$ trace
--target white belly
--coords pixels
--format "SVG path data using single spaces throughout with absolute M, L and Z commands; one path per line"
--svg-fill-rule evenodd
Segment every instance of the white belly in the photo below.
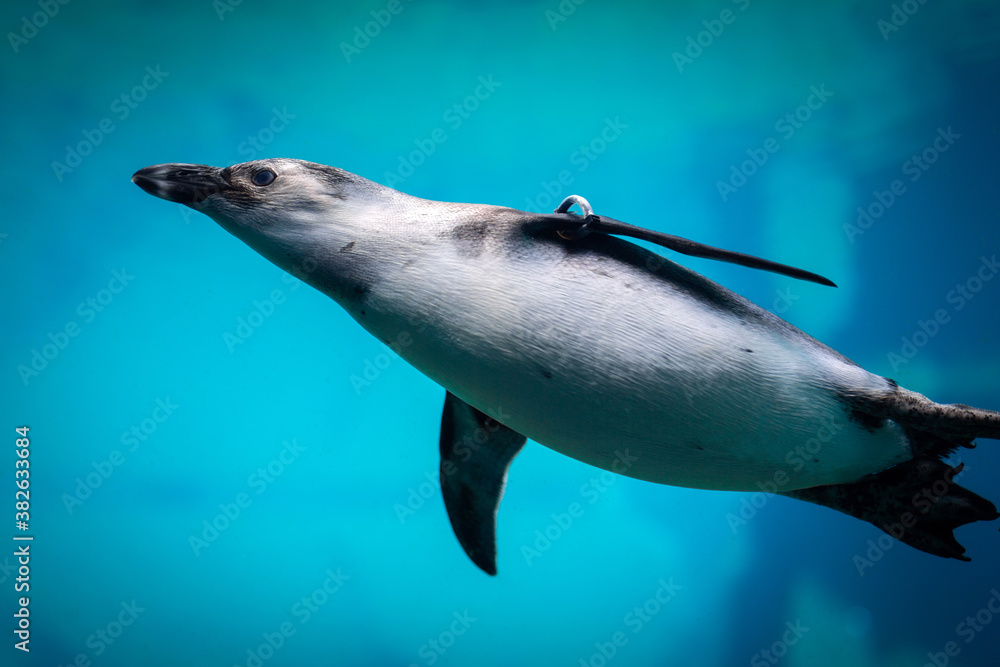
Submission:
M 844 387 L 875 392 L 885 389 L 887 381 L 775 327 L 761 326 L 653 279 L 646 272 L 610 259 L 551 261 L 499 253 L 471 258 L 456 254 L 445 261 L 414 262 L 380 281 L 369 297 L 369 312 L 357 319 L 383 340 L 396 340 L 402 331 L 413 341 L 399 350 L 405 359 L 460 398 L 535 441 L 581 461 L 652 482 L 705 489 L 758 490 L 776 481 L 782 491 L 852 481 L 912 457 L 903 430 L 893 423 L 871 432 L 852 419 L 841 397 Z

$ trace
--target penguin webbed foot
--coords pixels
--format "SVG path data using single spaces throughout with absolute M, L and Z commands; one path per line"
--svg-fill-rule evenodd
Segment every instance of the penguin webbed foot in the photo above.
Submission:
M 953 467 L 933 456 L 922 456 L 851 483 L 815 487 L 780 493 L 786 496 L 825 506 L 869 522 L 893 537 L 917 549 L 937 556 L 965 561 L 971 560 L 965 553 L 965 549 L 954 537 L 953 530 L 971 522 L 996 520 L 1000 516 L 994 504 L 954 482 L 953 477 L 961 472 L 964 464 Z

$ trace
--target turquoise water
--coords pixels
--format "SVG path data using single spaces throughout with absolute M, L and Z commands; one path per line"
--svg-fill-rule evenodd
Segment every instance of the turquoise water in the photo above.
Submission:
M 990 261 L 1000 249 L 997 202 L 1000 13 L 994 3 L 699 2 L 331 3 L 202 2 L 179 6 L 17 0 L 1 9 L 0 88 L 4 105 L 0 255 L 4 301 L 2 404 L 5 542 L 0 558 L 0 665 L 717 665 L 854 666 L 995 665 L 1000 645 L 997 525 L 981 523 L 957 531 L 973 562 L 938 559 L 884 538 L 877 528 L 831 511 L 772 496 L 677 489 L 609 476 L 530 442 L 514 464 L 499 518 L 499 576 L 491 579 L 471 564 L 454 538 L 434 480 L 442 391 L 368 335 L 328 298 L 288 277 L 206 218 L 144 194 L 128 180 L 135 169 L 165 161 L 223 165 L 273 155 L 332 164 L 417 196 L 546 210 L 570 192 L 588 197 L 598 214 L 809 268 L 837 281 L 837 290 L 694 258 L 684 263 L 768 308 L 864 365 L 936 400 L 1000 409 L 999 284 Z M 30 426 L 30 655 L 15 649 L 16 572 L 14 512 L 15 426 Z M 965 486 L 1000 502 L 998 443 L 963 452 Z M 574 502 L 584 509 L 568 526 L 564 515 Z

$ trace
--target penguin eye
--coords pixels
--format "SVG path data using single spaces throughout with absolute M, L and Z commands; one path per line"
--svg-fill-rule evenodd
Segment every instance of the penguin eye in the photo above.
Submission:
M 252 182 L 258 186 L 266 186 L 271 184 L 276 178 L 276 173 L 268 169 L 262 169 L 254 174 L 252 177 Z

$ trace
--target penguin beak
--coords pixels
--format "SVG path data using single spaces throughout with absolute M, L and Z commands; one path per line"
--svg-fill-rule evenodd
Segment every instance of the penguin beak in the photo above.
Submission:
M 132 177 L 131 181 L 150 194 L 169 201 L 187 205 L 199 203 L 210 195 L 232 189 L 231 184 L 222 177 L 222 169 L 204 165 L 176 163 L 169 163 L 147 167 L 136 172 Z

